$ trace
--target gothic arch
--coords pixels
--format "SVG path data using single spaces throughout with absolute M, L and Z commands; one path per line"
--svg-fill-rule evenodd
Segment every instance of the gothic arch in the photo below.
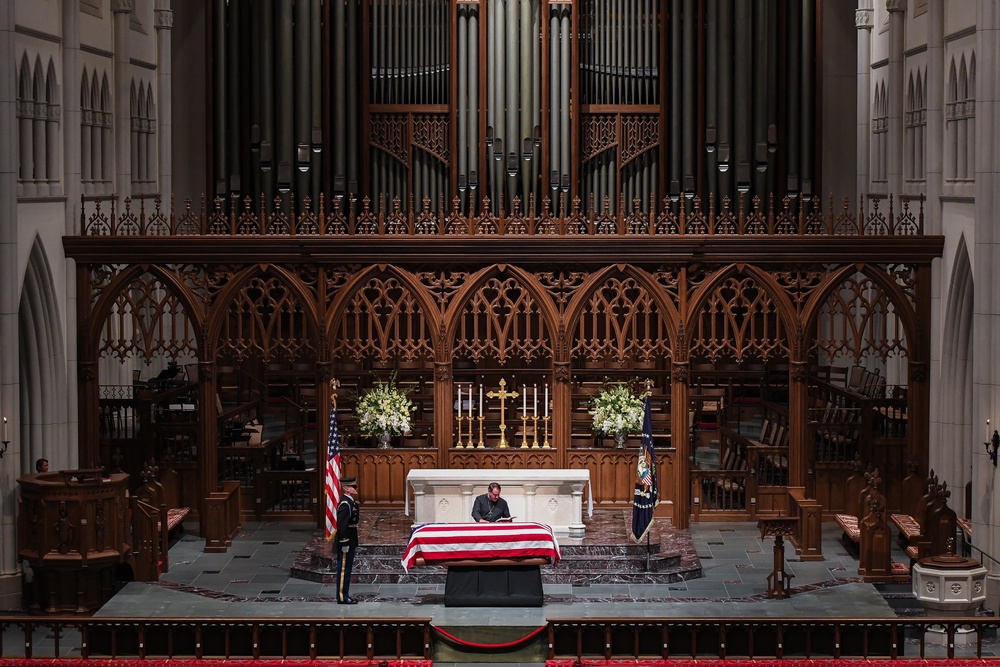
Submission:
M 114 305 L 121 294 L 133 280 L 147 273 L 159 280 L 180 302 L 195 337 L 195 347 L 199 350 L 205 351 L 205 341 L 200 339 L 205 318 L 204 313 L 199 301 L 173 272 L 165 270 L 161 265 L 131 265 L 113 278 L 101 291 L 101 295 L 90 309 L 89 329 L 83 332 L 84 343 L 79 355 L 81 361 L 96 361 L 104 327 Z
M 797 347 L 796 335 L 798 328 L 799 316 L 785 293 L 768 272 L 754 265 L 731 264 L 712 272 L 708 280 L 691 292 L 684 318 L 685 326 L 684 337 L 681 343 L 686 354 L 690 354 L 692 339 L 696 331 L 695 323 L 702 313 L 711 296 L 728 279 L 742 274 L 752 279 L 764 292 L 770 298 L 779 321 L 784 328 L 785 340 L 789 360 L 794 360 L 796 356 L 795 351 Z
M 34 470 L 33 460 L 44 456 L 52 461 L 54 469 L 76 467 L 77 448 L 62 446 L 75 438 L 69 427 L 69 403 L 65 399 L 65 387 L 68 386 L 60 310 L 51 270 L 40 239 L 36 237 L 29 254 L 22 286 L 18 311 L 20 414 L 21 471 Z
M 255 264 L 235 273 L 213 301 L 205 325 L 205 350 L 213 359 L 218 350 L 220 337 L 228 316 L 230 307 L 235 304 L 240 293 L 249 286 L 254 279 L 274 277 L 280 285 L 288 289 L 302 309 L 305 321 L 305 329 L 302 333 L 302 339 L 317 344 L 320 339 L 319 321 L 316 309 L 316 297 L 307 291 L 299 278 L 285 267 L 274 264 Z M 318 355 L 319 349 L 317 345 L 316 350 Z
M 971 357 L 974 308 L 974 277 L 964 234 L 959 240 L 953 260 L 942 330 L 941 353 L 940 402 L 936 409 L 940 420 L 937 446 L 932 448 L 929 465 L 952 489 L 962 489 L 970 479 L 973 462 L 969 443 L 976 443 L 978 434 L 972 426 L 974 402 L 972 392 L 974 370 Z M 953 496 L 956 505 L 959 499 Z
M 859 273 L 881 288 L 888 297 L 903 328 L 903 338 L 907 343 L 905 354 L 909 363 L 926 361 L 919 342 L 926 340 L 928 335 L 919 328 L 913 306 L 899 286 L 888 278 L 886 274 L 879 270 L 873 271 L 866 265 L 849 265 L 831 272 L 810 296 L 803 310 L 801 317 L 803 332 L 814 331 L 823 308 L 829 296 L 854 274 Z M 803 355 L 808 356 L 808 350 L 803 350 Z
M 666 291 L 650 274 L 631 265 L 625 264 L 604 267 L 589 276 L 586 282 L 571 297 L 562 318 L 565 329 L 565 339 L 562 343 L 562 361 L 570 362 L 572 353 L 572 338 L 587 305 L 595 293 L 607 284 L 608 279 L 617 276 L 627 277 L 635 281 L 640 287 L 644 288 L 661 311 L 659 315 L 665 326 L 670 347 L 670 357 L 674 359 L 678 346 L 677 331 L 680 318 L 677 305 L 668 298 Z
M 455 294 L 445 309 L 443 335 L 444 344 L 442 354 L 453 355 L 453 344 L 458 333 L 458 329 L 461 324 L 461 314 L 465 312 L 470 302 L 489 280 L 507 274 L 511 276 L 531 295 L 538 307 L 542 325 L 549 330 L 549 339 L 554 342 L 551 352 L 552 360 L 556 360 L 563 343 L 560 339 L 559 316 L 552 302 L 551 295 L 544 290 L 532 273 L 520 267 L 507 264 L 493 264 L 471 274 L 462 287 Z

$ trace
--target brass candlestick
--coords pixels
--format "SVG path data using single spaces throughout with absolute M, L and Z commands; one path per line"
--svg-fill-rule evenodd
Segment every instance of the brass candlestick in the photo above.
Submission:
M 483 436 L 483 426 L 484 418 L 481 416 L 478 417 L 479 425 L 479 440 L 476 449 L 483 449 L 485 448 Z M 471 437 L 470 439 L 470 448 L 471 446 Z
M 489 398 L 500 398 L 500 412 L 501 418 L 500 427 L 500 440 L 498 444 L 498 448 L 507 448 L 508 444 L 505 437 L 506 426 L 505 419 L 505 402 L 506 398 L 516 398 L 520 395 L 517 391 L 509 392 L 505 391 L 506 383 L 505 379 L 501 378 L 499 384 L 500 390 L 496 392 L 491 391 L 486 394 Z M 480 442 L 482 442 L 482 426 L 480 426 Z
M 473 418 L 471 415 L 467 418 L 468 420 L 469 429 L 468 432 L 468 440 L 466 446 L 467 449 L 471 449 L 474 448 L 473 437 Z
M 549 416 L 545 416 L 543 419 L 544 423 L 544 439 L 541 449 L 551 449 L 550 445 L 548 441 L 548 436 Z
M 539 449 L 539 442 L 537 436 L 537 423 L 539 418 L 536 416 L 532 417 L 533 423 L 533 440 L 532 449 Z
M 526 415 L 522 415 L 522 440 L 521 449 L 529 448 L 528 447 L 526 436 L 526 431 L 527 419 Z

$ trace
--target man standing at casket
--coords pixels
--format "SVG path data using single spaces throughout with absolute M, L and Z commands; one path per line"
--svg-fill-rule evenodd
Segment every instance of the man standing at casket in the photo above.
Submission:
M 358 493 L 356 478 L 352 477 L 341 478 L 341 489 L 343 494 L 337 509 L 336 558 L 336 574 L 337 600 L 339 604 L 358 604 L 349 595 L 352 570 L 356 549 L 358 545 L 359 506 L 355 497 Z
M 487 494 L 482 494 L 475 499 L 472 515 L 474 521 L 481 523 L 488 522 L 496 522 L 502 519 L 509 519 L 510 515 L 509 508 L 506 500 L 500 497 L 501 487 L 498 483 L 494 482 L 489 485 Z

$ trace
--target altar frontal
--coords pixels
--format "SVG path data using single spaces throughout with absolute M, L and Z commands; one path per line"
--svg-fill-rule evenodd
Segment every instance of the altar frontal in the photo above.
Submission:
M 549 525 L 558 537 L 583 538 L 585 531 L 583 520 L 583 499 L 584 487 L 588 489 L 587 516 L 592 516 L 593 502 L 590 490 L 590 472 L 586 470 L 560 469 L 544 470 L 469 470 L 426 469 L 410 471 L 407 477 L 407 495 L 404 512 L 410 515 L 410 494 L 413 499 L 413 526 L 429 523 L 457 523 L 470 522 L 475 497 L 486 492 L 491 481 L 500 484 L 502 497 L 507 501 L 514 522 L 536 522 Z

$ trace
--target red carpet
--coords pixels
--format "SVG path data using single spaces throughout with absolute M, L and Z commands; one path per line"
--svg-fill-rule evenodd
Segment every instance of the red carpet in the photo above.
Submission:
M 323 659 L 310 660 L 306 659 L 263 659 L 241 658 L 219 659 L 186 659 L 176 658 L 124 659 L 94 658 L 85 660 L 80 658 L 2 658 L 0 662 L 0 667 L 38 666 L 69 667 L 81 666 L 88 667 L 251 667 L 432 667 L 432 660 L 415 659 L 391 660 Z
M 900 667 L 904 665 L 910 665 L 922 667 L 978 667 L 992 665 L 1000 665 L 1000 658 L 982 659 L 914 659 L 902 658 L 895 660 L 883 659 L 809 659 L 794 657 L 780 660 L 770 659 L 680 659 L 664 660 L 660 659 L 582 660 L 568 659 L 548 660 L 545 667 L 763 667 L 767 666 L 812 667 Z

